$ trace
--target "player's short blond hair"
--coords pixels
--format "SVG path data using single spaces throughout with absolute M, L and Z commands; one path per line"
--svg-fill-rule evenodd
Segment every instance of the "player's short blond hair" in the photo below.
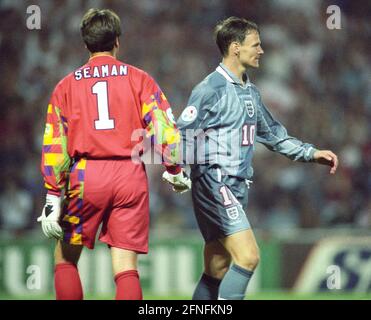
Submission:
M 233 16 L 219 22 L 216 26 L 214 31 L 215 39 L 217 45 L 223 57 L 227 55 L 230 44 L 235 41 L 242 43 L 245 39 L 246 35 L 253 31 L 259 32 L 257 24 L 253 22 L 243 18 L 233 17 Z

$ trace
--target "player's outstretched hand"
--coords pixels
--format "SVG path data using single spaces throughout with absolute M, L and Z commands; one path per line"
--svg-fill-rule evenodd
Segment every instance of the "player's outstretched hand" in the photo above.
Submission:
M 182 193 L 186 192 L 191 189 L 191 180 L 183 170 L 178 174 L 174 175 L 173 175 L 166 171 L 164 172 L 162 177 L 164 181 L 165 181 L 171 184 L 173 188 L 173 192 L 174 191 L 178 193 Z
M 318 150 L 314 153 L 313 157 L 315 161 L 316 162 L 321 164 L 330 166 L 331 167 L 330 172 L 330 174 L 335 174 L 336 171 L 338 166 L 338 158 L 336 154 L 329 150 Z
M 47 238 L 51 238 L 62 239 L 63 233 L 61 226 L 59 224 L 59 219 L 61 211 L 61 198 L 57 196 L 47 194 L 46 198 L 46 202 L 41 215 L 36 221 L 41 222 L 43 232 Z

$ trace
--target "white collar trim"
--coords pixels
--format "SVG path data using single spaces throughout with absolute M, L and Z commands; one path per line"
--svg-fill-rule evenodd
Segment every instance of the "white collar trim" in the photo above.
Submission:
M 229 82 L 233 83 L 235 82 L 228 74 L 221 66 L 218 66 L 216 69 L 217 73 L 218 72 L 226 78 Z

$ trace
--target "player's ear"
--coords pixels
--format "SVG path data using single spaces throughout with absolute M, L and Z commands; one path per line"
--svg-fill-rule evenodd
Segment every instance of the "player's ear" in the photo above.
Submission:
M 119 38 L 120 37 L 116 37 L 114 46 L 117 48 L 119 48 L 119 43 L 120 45 Z
M 230 48 L 230 52 L 235 56 L 239 56 L 240 50 L 240 43 L 237 42 L 237 41 L 233 41 L 235 42 L 232 42 Z

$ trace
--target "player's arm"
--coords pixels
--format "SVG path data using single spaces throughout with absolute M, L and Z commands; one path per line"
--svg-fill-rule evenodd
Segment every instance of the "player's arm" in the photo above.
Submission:
M 200 134 L 205 134 L 210 125 L 209 119 L 215 119 L 215 115 L 218 111 L 217 106 L 219 101 L 216 92 L 208 88 L 201 86 L 197 86 L 193 91 L 188 101 L 187 106 L 182 112 L 177 121 L 177 126 L 180 130 L 182 142 L 182 160 L 184 164 L 195 164 L 197 157 L 196 151 L 197 138 Z
M 43 138 L 42 153 L 41 170 L 48 194 L 60 196 L 62 191 L 65 187 L 67 174 L 71 163 L 71 159 L 67 151 L 67 120 L 63 113 L 61 93 L 59 91 L 58 86 L 54 91 L 50 101 L 48 105 L 47 112 L 45 129 Z
M 143 99 L 142 110 L 142 116 L 146 131 L 146 137 L 152 140 L 156 152 L 161 155 L 163 164 L 166 168 L 166 171 L 164 172 L 163 179 L 173 185 L 174 191 L 181 193 L 185 192 L 191 188 L 191 183 L 189 179 L 185 174 L 180 165 L 180 134 L 178 129 L 177 129 L 171 108 L 164 94 L 152 78 L 148 77 L 145 87 L 146 88 L 147 98 Z
M 259 93 L 257 93 L 258 101 L 257 136 L 257 141 L 265 145 L 270 150 L 284 155 L 290 159 L 296 161 L 309 162 L 313 161 L 322 164 L 331 166 L 330 173 L 335 173 L 338 163 L 337 157 L 331 150 L 318 150 L 311 144 L 305 143 L 294 137 L 288 135 L 286 128 L 281 123 L 275 119 L 264 104 L 263 104 Z
M 154 81 L 149 77 L 145 85 L 147 94 L 145 96 L 147 97 L 142 100 L 142 118 L 144 123 L 145 123 L 146 137 L 152 141 L 155 149 L 162 157 L 162 162 L 169 172 L 175 174 L 180 172 L 181 168 L 179 164 L 179 153 L 180 135 L 175 123 L 171 108 L 164 94 Z
M 47 237 L 60 239 L 63 234 L 62 230 L 59 224 L 59 218 L 61 210 L 61 193 L 65 188 L 67 175 L 71 161 L 67 151 L 67 120 L 63 115 L 63 101 L 61 97 L 60 87 L 58 85 L 53 93 L 47 109 L 46 125 L 43 139 L 42 152 L 41 171 L 43 176 L 46 189 L 47 189 L 46 202 L 41 215 L 37 220 L 42 223 L 42 228 L 44 233 Z

